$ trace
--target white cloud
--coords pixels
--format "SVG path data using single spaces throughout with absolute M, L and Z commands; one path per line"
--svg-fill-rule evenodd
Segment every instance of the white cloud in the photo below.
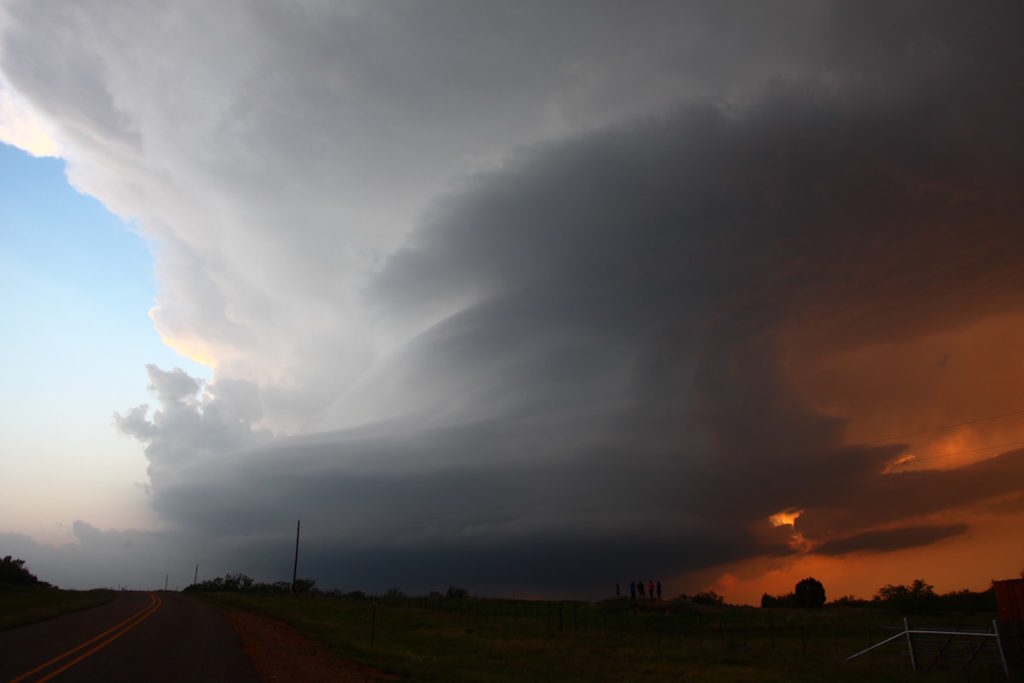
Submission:
M 713 6 L 610 5 L 587 11 L 545 3 L 486 6 L 452 1 L 429 6 L 377 3 L 287 5 L 234 3 L 92 3 L 87 7 L 58 2 L 7 0 L 0 72 L 35 104 L 59 133 L 71 183 L 128 219 L 156 243 L 157 300 L 150 316 L 166 342 L 186 355 L 215 368 L 215 376 L 250 379 L 267 389 L 266 424 L 293 432 L 332 426 L 320 414 L 388 350 L 405 340 L 412 329 L 405 321 L 383 320 L 366 310 L 361 288 L 438 197 L 485 164 L 500 164 L 513 148 L 552 136 L 569 136 L 694 98 L 716 98 L 755 86 L 764 77 L 740 58 L 748 27 L 733 22 L 731 11 Z M 791 38 L 748 43 L 761 69 L 798 63 L 791 55 L 815 48 L 809 30 Z M 746 7 L 758 26 L 787 26 L 786 13 Z M 738 54 L 722 42 L 722 34 L 743 45 Z M 421 323 L 451 312 L 454 302 Z
M 149 405 L 140 405 L 125 414 L 114 413 L 114 425 L 121 433 L 134 438 L 144 444 L 146 457 L 150 460 L 149 475 L 154 487 L 163 487 L 175 483 L 178 475 L 189 462 L 225 453 L 232 453 L 268 441 L 273 435 L 267 430 L 253 427 L 262 415 L 262 404 L 258 386 L 247 380 L 222 379 L 206 387 L 180 369 L 164 371 L 153 365 L 147 365 L 151 389 L 161 405 L 150 414 Z
M 53 129 L 43 118 L 39 116 L 30 104 L 13 90 L 10 85 L 0 78 L 0 141 L 18 148 L 36 157 L 54 157 L 59 155 L 60 151 Z

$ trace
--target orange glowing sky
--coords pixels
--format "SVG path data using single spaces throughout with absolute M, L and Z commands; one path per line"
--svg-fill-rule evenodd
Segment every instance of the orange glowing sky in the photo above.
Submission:
M 845 417 L 846 445 L 900 443 L 906 446 L 887 472 L 934 469 L 956 469 L 1024 446 L 1024 357 L 1024 315 L 1003 315 L 982 318 L 962 327 L 926 335 L 817 353 L 806 345 L 814 330 L 790 330 L 785 364 L 789 379 L 809 404 L 822 413 Z M 1003 497 L 900 521 L 919 524 L 967 523 L 969 532 L 923 546 L 889 552 L 863 552 L 830 557 L 815 554 L 794 530 L 794 547 L 804 547 L 804 551 L 786 558 L 748 560 L 683 577 L 679 581 L 689 591 L 713 589 L 734 603 L 759 604 L 761 595 L 791 592 L 796 582 L 810 575 L 824 582 L 830 600 L 849 594 L 867 599 L 886 583 L 907 583 L 922 577 L 942 592 L 963 589 L 984 590 L 992 579 L 1016 577 L 1024 566 L 1024 494 L 1020 491 Z M 765 527 L 793 522 L 803 510 L 792 508 L 765 522 Z

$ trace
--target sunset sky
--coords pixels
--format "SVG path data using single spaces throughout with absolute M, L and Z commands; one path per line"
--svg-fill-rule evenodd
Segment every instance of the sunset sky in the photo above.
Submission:
M 296 519 L 304 523 L 300 572 L 327 588 L 423 592 L 460 584 L 481 595 L 601 597 L 632 579 L 661 579 L 669 595 L 714 589 L 731 602 L 752 603 L 814 575 L 832 598 L 923 578 L 943 592 L 1018 576 L 1024 565 L 1024 10 L 1020 3 L 842 2 L 145 2 L 0 0 L 0 553 L 24 558 L 36 575 L 65 587 L 188 585 L 197 562 L 203 578 L 238 570 L 265 581 L 290 579 Z

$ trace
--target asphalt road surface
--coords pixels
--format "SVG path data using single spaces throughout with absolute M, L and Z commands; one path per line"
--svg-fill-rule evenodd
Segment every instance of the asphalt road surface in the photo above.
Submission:
M 0 682 L 32 683 L 53 680 L 63 683 L 95 681 L 198 682 L 256 683 L 259 679 L 237 636 L 222 614 L 214 607 L 179 593 L 156 591 L 152 592 L 119 592 L 114 600 L 101 606 L 30 625 L 0 632 Z

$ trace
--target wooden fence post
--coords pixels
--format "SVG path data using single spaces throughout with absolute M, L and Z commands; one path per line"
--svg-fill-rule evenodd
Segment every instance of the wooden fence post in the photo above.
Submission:
M 376 608 L 377 604 L 375 599 L 372 604 L 371 630 L 370 639 L 370 647 L 372 648 L 374 644 L 375 636 L 375 624 Z

